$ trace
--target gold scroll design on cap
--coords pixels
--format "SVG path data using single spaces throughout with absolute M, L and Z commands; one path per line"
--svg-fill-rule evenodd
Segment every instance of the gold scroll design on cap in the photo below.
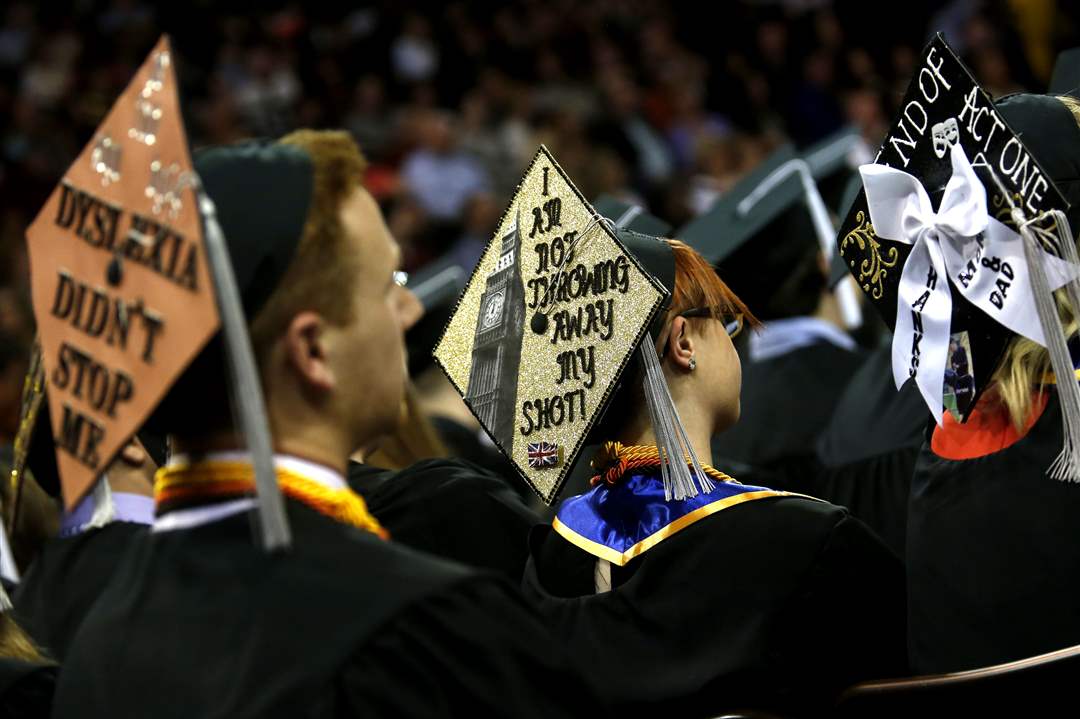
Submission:
M 995 219 L 1004 224 L 1014 231 L 1020 232 L 1013 220 L 1011 212 L 1012 206 L 1008 203 L 1000 192 L 995 192 L 991 199 L 992 212 Z M 1019 192 L 1013 192 L 1012 197 L 1013 201 L 1017 207 L 1022 207 L 1025 201 Z
M 846 234 L 841 242 L 840 251 L 843 258 L 848 261 L 851 268 L 855 268 L 856 259 L 848 260 L 847 249 L 853 243 L 857 245 L 863 256 L 858 268 L 857 280 L 864 291 L 870 293 L 873 299 L 880 300 L 884 293 L 883 281 L 888 275 L 888 270 L 896 266 L 898 259 L 898 250 L 894 247 L 889 248 L 883 258 L 881 250 L 883 246 L 878 240 L 872 224 L 863 210 L 856 213 L 856 226 Z

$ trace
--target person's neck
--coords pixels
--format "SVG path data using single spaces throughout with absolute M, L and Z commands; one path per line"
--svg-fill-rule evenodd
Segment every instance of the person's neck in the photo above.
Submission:
M 704 464 L 712 465 L 712 455 L 711 442 L 713 431 L 711 424 L 697 420 L 692 413 L 688 413 L 683 418 L 683 426 L 692 447 L 699 461 Z M 655 446 L 657 442 L 655 433 L 645 413 L 645 423 L 636 422 L 619 435 L 618 441 L 624 445 L 638 445 Z
M 273 449 L 274 454 L 293 456 L 325 467 L 341 474 L 345 474 L 348 454 L 343 454 L 323 443 L 307 441 L 303 438 L 285 437 L 274 438 Z M 201 438 L 174 438 L 173 447 L 175 454 L 182 454 L 196 459 L 200 456 L 222 452 L 248 452 L 247 444 L 240 435 L 234 432 L 225 432 Z
M 823 293 L 816 310 L 813 315 L 816 319 L 822 320 L 841 330 L 845 330 L 841 309 L 838 301 L 835 295 L 831 292 Z

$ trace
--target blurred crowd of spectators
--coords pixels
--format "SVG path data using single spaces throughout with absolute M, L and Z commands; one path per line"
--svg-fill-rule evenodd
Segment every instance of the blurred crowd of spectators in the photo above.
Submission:
M 703 209 L 773 148 L 788 140 L 803 146 L 853 123 L 873 147 L 880 141 L 929 33 L 941 30 L 995 96 L 1019 89 L 1043 90 L 1057 50 L 1080 43 L 1080 10 L 1067 0 L 839 1 L 648 2 L 641 0 L 529 0 L 510 2 L 240 3 L 201 1 L 165 4 L 128 0 L 34 3 L 14 1 L 0 9 L 0 346 L 23 342 L 31 334 L 23 231 L 161 32 L 170 32 L 176 49 L 188 130 L 193 146 L 280 134 L 297 126 L 344 127 L 354 134 L 372 163 L 367 185 L 381 202 L 411 270 L 448 251 L 469 267 L 487 241 L 523 168 L 540 142 L 546 143 L 589 198 L 606 191 L 642 202 L 677 226 Z M 0 385 L 19 377 L 18 352 L 3 352 Z M 0 391 L 1 435 L 8 433 L 9 397 Z

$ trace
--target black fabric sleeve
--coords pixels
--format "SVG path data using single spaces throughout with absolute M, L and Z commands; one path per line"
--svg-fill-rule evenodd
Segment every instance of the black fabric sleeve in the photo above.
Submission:
M 340 679 L 339 690 L 345 716 L 370 717 L 395 716 L 420 717 L 535 717 L 606 716 L 552 638 L 520 595 L 504 580 L 484 575 L 461 581 L 407 609 L 358 651 Z
M 789 658 L 793 670 L 802 667 L 802 671 L 791 671 L 789 675 L 803 678 L 802 686 L 795 689 L 796 694 L 826 706 L 845 687 L 862 680 L 902 676 L 908 673 L 906 646 L 906 600 L 904 568 L 897 556 L 860 520 L 845 514 L 828 535 L 815 562 L 783 614 L 777 629 L 799 639 L 788 644 L 796 650 Z

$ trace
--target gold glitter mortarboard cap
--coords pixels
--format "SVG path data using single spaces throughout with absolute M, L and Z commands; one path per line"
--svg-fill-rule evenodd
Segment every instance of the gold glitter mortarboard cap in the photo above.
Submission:
M 601 417 L 627 365 L 659 312 L 666 306 L 671 293 L 625 245 L 613 224 L 596 213 L 545 147 L 541 146 L 525 173 L 491 241 L 471 277 L 433 355 L 493 441 L 543 501 L 552 503 L 584 446 L 586 436 Z M 639 235 L 633 241 L 660 244 L 657 239 Z

